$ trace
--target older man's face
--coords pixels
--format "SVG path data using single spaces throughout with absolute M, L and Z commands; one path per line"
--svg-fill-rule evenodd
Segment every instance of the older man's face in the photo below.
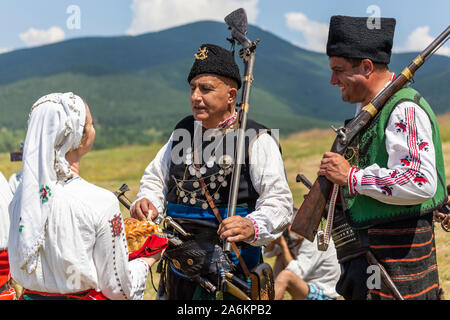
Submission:
M 234 103 L 237 93 L 237 89 L 233 87 L 232 82 L 230 79 L 211 74 L 200 74 L 191 80 L 190 85 L 190 99 L 191 107 L 195 120 L 202 121 L 203 126 L 207 128 L 215 128 L 221 121 L 225 120 L 232 115 Z
M 349 61 L 342 57 L 335 57 L 333 56 L 329 58 L 329 65 L 332 72 L 330 83 L 332 85 L 336 85 L 340 88 L 342 96 L 343 101 L 351 103 L 356 103 L 364 101 L 366 92 L 364 82 L 364 77 L 362 73 L 361 67 L 353 67 Z

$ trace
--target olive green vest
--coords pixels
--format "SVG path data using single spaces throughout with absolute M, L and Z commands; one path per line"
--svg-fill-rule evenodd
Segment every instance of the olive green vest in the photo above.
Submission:
M 418 205 L 393 205 L 384 203 L 364 195 L 350 195 L 348 187 L 341 188 L 341 196 L 343 207 L 348 219 L 349 224 L 356 229 L 365 229 L 377 224 L 409 218 L 421 216 L 431 212 L 447 201 L 447 193 L 446 189 L 444 164 L 440 134 L 438 124 L 435 116 L 429 105 L 420 95 L 417 91 L 409 87 L 404 87 L 394 94 L 382 109 L 359 136 L 355 138 L 351 146 L 349 147 L 345 156 L 352 166 L 364 169 L 370 165 L 376 163 L 382 168 L 387 168 L 388 156 L 385 143 L 385 130 L 391 113 L 395 106 L 405 101 L 412 101 L 419 105 L 427 114 L 431 123 L 433 132 L 433 142 L 435 150 L 435 157 L 437 176 L 437 188 L 434 197 Z

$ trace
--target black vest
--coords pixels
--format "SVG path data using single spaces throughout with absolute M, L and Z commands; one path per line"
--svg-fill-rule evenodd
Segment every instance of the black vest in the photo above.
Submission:
M 207 202 L 199 180 L 199 176 L 202 176 L 216 207 L 227 207 L 230 190 L 234 155 L 234 148 L 236 141 L 236 130 L 232 129 L 238 122 L 236 121 L 222 130 L 217 129 L 212 136 L 208 134 L 212 130 L 207 130 L 200 125 L 196 124 L 192 115 L 183 119 L 176 125 L 173 138 L 171 163 L 169 172 L 170 180 L 168 186 L 167 200 L 169 203 L 206 207 Z M 242 207 L 255 208 L 256 201 L 259 196 L 252 184 L 249 172 L 249 149 L 252 143 L 257 137 L 254 133 L 260 134 L 264 132 L 271 133 L 266 127 L 248 118 L 245 143 L 245 162 L 241 167 L 241 172 L 237 204 Z M 197 148 L 201 145 L 200 169 L 195 167 L 193 155 L 194 144 Z M 199 143 L 194 143 L 194 129 L 202 135 L 196 133 L 196 137 L 204 137 Z M 179 138 L 176 132 L 183 133 L 183 138 Z M 190 136 L 190 141 L 183 141 L 186 136 Z

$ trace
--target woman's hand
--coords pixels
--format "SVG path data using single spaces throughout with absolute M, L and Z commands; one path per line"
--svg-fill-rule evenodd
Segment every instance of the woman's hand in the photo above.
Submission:
M 142 259 L 148 264 L 149 268 L 151 268 L 154 263 L 160 260 L 164 251 L 164 250 L 156 254 L 146 257 L 139 258 Z

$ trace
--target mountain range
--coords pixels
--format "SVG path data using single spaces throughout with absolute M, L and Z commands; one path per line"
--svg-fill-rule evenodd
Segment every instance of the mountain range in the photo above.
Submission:
M 213 43 L 229 48 L 231 44 L 225 39 L 231 35 L 224 22 L 202 21 L 156 32 L 133 36 L 99 37 L 78 38 L 43 46 L 17 50 L 0 55 L 0 151 L 8 151 L 16 146 L 23 137 L 30 107 L 39 97 L 52 92 L 64 92 L 71 91 L 81 96 L 90 106 L 97 130 L 97 137 L 94 148 L 104 148 L 124 144 L 146 144 L 150 142 L 166 140 L 177 122 L 190 113 L 188 84 L 186 79 L 198 48 L 205 43 Z M 330 73 L 327 55 L 302 49 L 269 32 L 254 26 L 249 26 L 248 38 L 252 40 L 260 39 L 257 49 L 249 117 L 270 127 L 280 129 L 281 135 L 317 127 L 326 127 L 333 123 L 342 123 L 344 119 L 352 117 L 355 107 L 342 102 L 339 89 L 329 84 Z M 450 76 L 450 57 L 435 55 L 417 72 L 412 84 L 429 102 L 437 114 L 450 112 L 450 94 L 448 87 Z M 392 54 L 390 70 L 399 73 L 418 53 Z M 236 56 L 242 76 L 243 66 L 241 59 Z

